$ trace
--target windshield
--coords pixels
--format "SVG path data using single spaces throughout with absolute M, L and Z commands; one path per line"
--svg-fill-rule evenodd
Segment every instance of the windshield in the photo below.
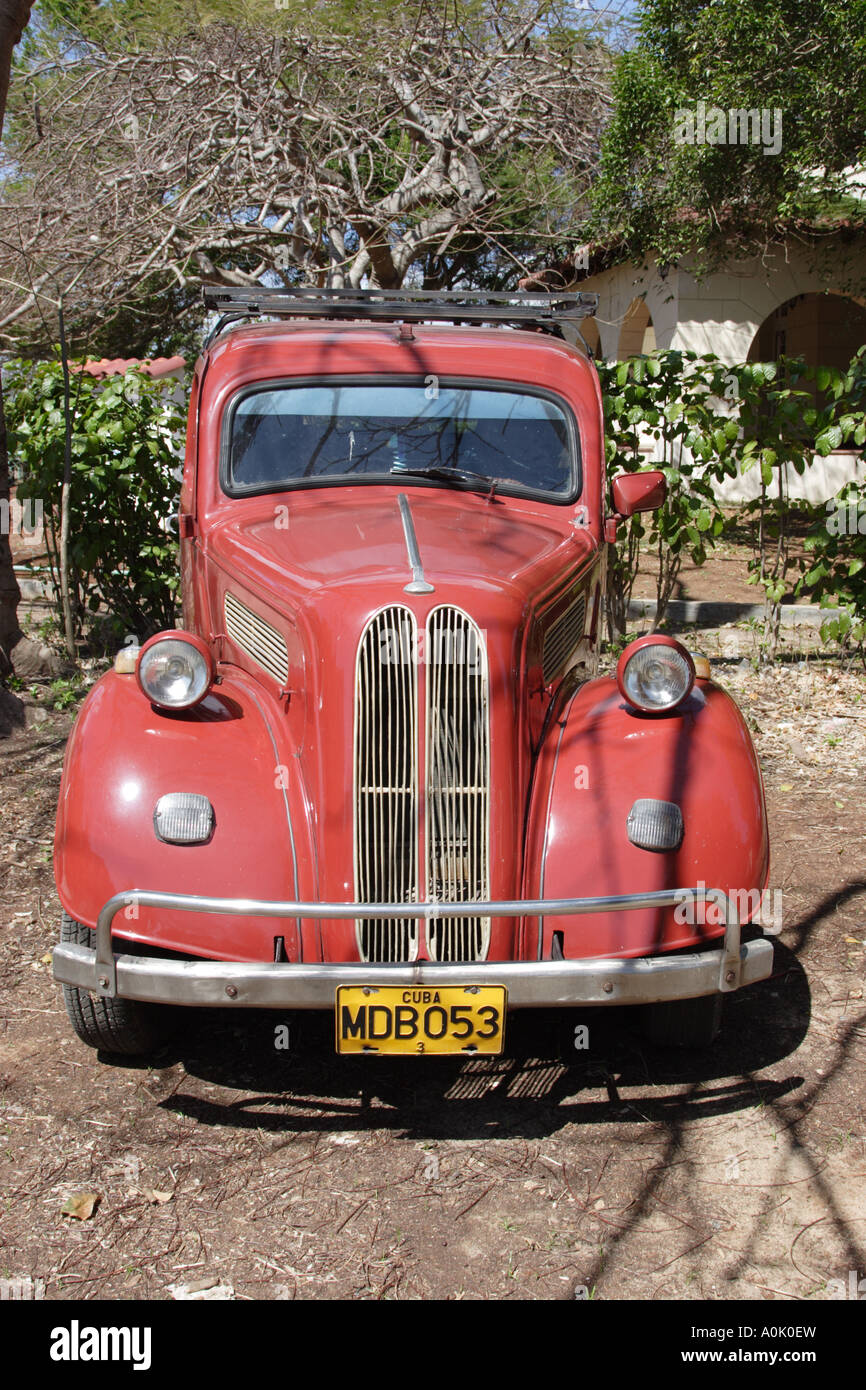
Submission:
M 565 408 L 546 396 L 496 387 L 446 385 L 430 377 L 427 384 L 358 384 L 272 385 L 243 394 L 231 414 L 227 455 L 226 489 L 233 493 L 271 490 L 299 483 L 381 480 L 409 472 L 410 478 L 425 470 L 459 470 L 510 488 L 571 499 L 577 492 L 577 433 L 570 425 Z

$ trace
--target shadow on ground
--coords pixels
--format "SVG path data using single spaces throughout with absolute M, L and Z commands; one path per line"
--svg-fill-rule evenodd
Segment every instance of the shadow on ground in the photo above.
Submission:
M 205 1125 L 276 1133 L 393 1130 L 415 1139 L 544 1137 L 569 1124 L 688 1122 L 769 1103 L 798 1090 L 803 1078 L 794 1071 L 784 1078 L 753 1080 L 755 1074 L 795 1053 L 809 1026 L 810 996 L 805 973 L 791 952 L 777 943 L 774 978 L 727 998 L 722 1035 L 712 1048 L 689 1051 L 651 1046 L 642 1036 L 638 1009 L 529 1011 L 509 1015 L 505 1056 L 494 1058 L 449 1059 L 338 1057 L 334 1054 L 333 1021 L 329 1014 L 213 1011 L 185 1015 L 184 1028 L 170 1051 L 151 1061 L 162 1069 L 151 1077 L 150 1088 L 169 1092 L 160 1103 Z M 191 1093 L 196 1082 L 244 1093 L 236 1100 Z M 589 1047 L 575 1052 L 575 1027 L 587 1025 Z M 288 1024 L 288 1050 L 275 1048 L 277 1030 Z M 187 1076 L 178 1087 L 176 1064 L 181 1063 Z

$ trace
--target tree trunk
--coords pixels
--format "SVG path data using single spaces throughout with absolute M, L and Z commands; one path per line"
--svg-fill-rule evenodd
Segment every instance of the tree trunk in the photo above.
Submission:
M 22 637 L 17 620 L 17 606 L 21 595 L 13 568 L 9 534 L 5 526 L 0 526 L 0 677 L 9 675 L 12 669 L 11 650 Z M 7 503 L 6 507 L 0 506 L 0 517 L 9 517 L 10 486 L 5 418 L 3 411 L 2 380 L 0 378 L 0 504 Z
M 17 618 L 17 609 L 20 598 L 20 591 L 14 574 L 9 535 L 6 528 L 0 527 L 0 678 L 11 670 L 10 652 L 21 636 Z M 0 0 L 0 136 L 2 130 L 11 69 L 12 53 L 30 18 L 31 4 L 24 0 Z M 6 501 L 7 507 L 2 509 L 3 515 L 8 515 L 9 479 L 7 441 L 2 394 L 2 378 L 0 378 L 0 503 Z
M 13 49 L 20 39 L 29 20 L 32 6 L 29 0 L 0 0 L 0 134 L 2 134 L 2 124 L 5 111 L 10 75 Z

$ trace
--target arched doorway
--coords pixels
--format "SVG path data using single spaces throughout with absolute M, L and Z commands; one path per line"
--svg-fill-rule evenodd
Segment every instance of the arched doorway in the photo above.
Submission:
M 638 297 L 631 302 L 623 320 L 620 331 L 617 357 L 621 361 L 633 356 L 644 355 L 654 352 L 656 348 L 655 330 L 650 312 L 643 297 Z
M 797 295 L 781 304 L 766 317 L 755 334 L 748 353 L 748 361 L 774 361 L 783 356 L 803 358 L 808 365 L 846 368 L 858 348 L 866 342 L 866 301 L 833 291 Z
M 866 341 L 866 301 L 834 291 L 802 293 L 782 303 L 765 318 L 752 340 L 747 359 L 751 362 L 774 362 L 781 358 L 802 359 L 809 368 L 823 366 L 845 370 L 856 352 Z M 796 383 L 798 390 L 807 392 L 816 408 L 822 409 L 828 405 L 830 398 L 814 381 L 801 380 Z

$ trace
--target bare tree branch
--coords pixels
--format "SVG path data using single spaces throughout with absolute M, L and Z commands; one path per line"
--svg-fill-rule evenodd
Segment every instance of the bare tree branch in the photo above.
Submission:
M 441 10 L 423 4 L 410 18 L 398 9 L 371 34 L 352 36 L 218 25 L 165 36 L 146 50 L 112 39 L 46 55 L 40 67 L 18 77 L 14 93 L 15 133 L 8 145 L 14 176 L 6 178 L 0 272 L 4 280 L 53 284 L 63 297 L 71 333 L 97 304 L 136 306 L 162 285 L 188 288 L 202 277 L 237 286 L 268 282 L 398 286 L 431 261 L 465 244 L 491 248 L 533 240 L 538 252 L 569 237 L 596 166 L 599 132 L 608 112 L 610 56 L 602 43 L 546 26 L 548 2 L 490 2 L 485 18 L 443 24 Z M 0 340 L 12 345 L 36 332 L 32 297 L 0 284 Z

